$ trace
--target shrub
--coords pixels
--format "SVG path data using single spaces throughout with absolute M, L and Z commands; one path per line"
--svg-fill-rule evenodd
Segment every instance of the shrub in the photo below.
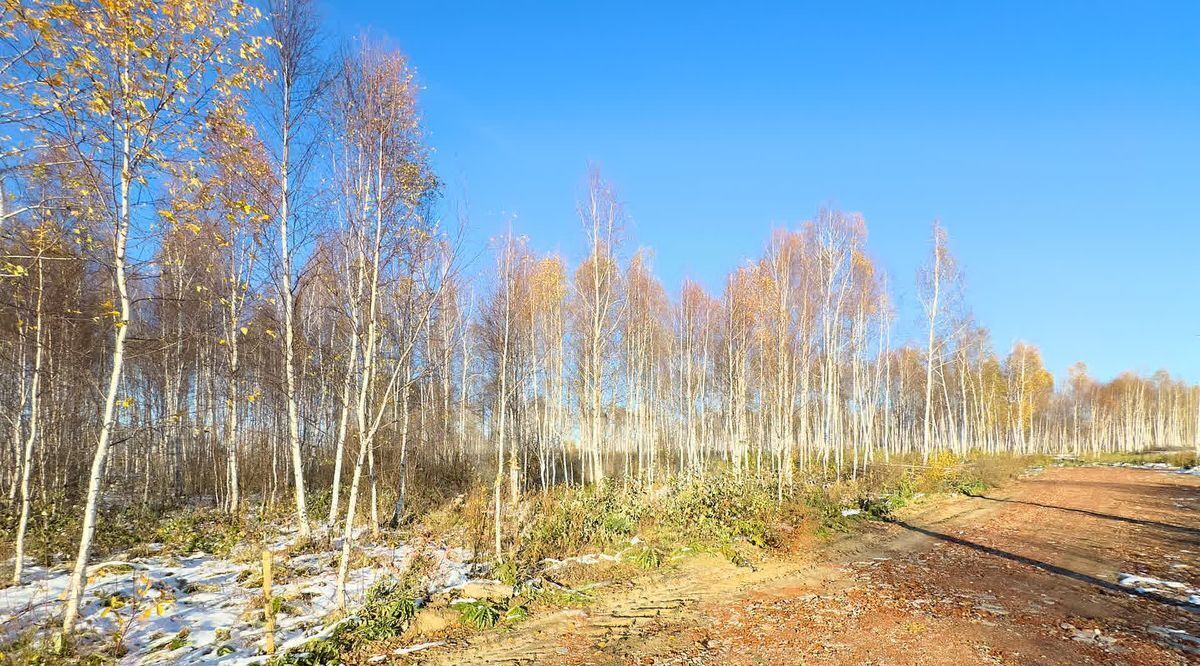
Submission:
M 501 619 L 506 624 L 510 624 L 522 621 L 528 618 L 529 613 L 527 607 L 524 605 L 513 605 L 508 608 Z
M 393 577 L 388 577 L 374 584 L 368 591 L 364 605 L 348 624 L 343 636 L 353 642 L 382 640 L 396 636 L 403 632 L 416 613 L 415 601 L 405 589 L 401 582 Z
M 626 515 L 622 513 L 613 513 L 605 516 L 603 526 L 603 531 L 611 534 L 624 535 L 630 534 L 634 529 L 634 525 L 631 519 Z
M 778 517 L 778 506 L 772 486 L 749 474 L 737 475 L 727 470 L 704 478 L 698 477 L 678 481 L 670 488 L 659 516 L 662 526 L 683 536 L 685 540 L 694 540 L 719 547 L 735 539 L 744 539 L 760 547 L 765 547 L 775 543 L 775 537 L 768 525 Z
M 803 501 L 805 505 L 816 520 L 820 530 L 826 530 L 831 529 L 841 531 L 846 531 L 851 523 L 850 516 L 844 515 L 845 505 L 841 498 L 824 488 L 813 488 L 803 496 Z
M 957 491 L 963 495 L 974 496 L 982 495 L 989 487 L 987 483 L 977 478 L 961 480 L 957 486 Z
M 473 600 L 455 604 L 464 623 L 479 629 L 488 629 L 502 623 L 509 624 L 521 621 L 528 617 L 528 608 L 522 604 L 507 605 L 501 602 L 488 600 Z
M 894 487 L 885 489 L 884 501 L 886 505 L 886 512 L 879 513 L 876 517 L 883 518 L 890 517 L 892 512 L 909 504 L 917 495 L 917 484 L 913 474 L 906 471 L 899 479 Z
M 629 550 L 624 555 L 624 559 L 641 568 L 647 570 L 659 568 L 663 562 L 663 554 L 660 550 L 649 545 L 642 545 Z
M 523 555 L 535 561 L 548 557 L 558 557 L 579 552 L 584 547 L 608 547 L 632 532 L 645 510 L 645 501 L 635 486 L 619 486 L 611 481 L 604 481 L 598 484 L 577 488 L 560 489 L 545 494 L 535 508 L 535 517 L 528 531 Z
M 279 666 L 329 666 L 342 663 L 342 654 L 351 651 L 361 643 L 388 639 L 400 635 L 408 626 L 416 613 L 416 601 L 407 593 L 405 584 L 391 576 L 374 584 L 367 592 L 365 603 L 356 615 L 342 624 L 326 638 L 309 642 L 300 650 L 279 656 L 270 663 Z
M 185 510 L 173 514 L 160 522 L 154 530 L 154 538 L 163 544 L 165 550 L 172 553 L 185 554 L 200 551 L 225 556 L 230 554 L 243 537 L 240 525 L 230 519 L 222 513 L 215 510 Z
M 493 627 L 500 621 L 502 614 L 505 610 L 504 606 L 492 601 L 484 600 L 474 600 L 455 604 L 464 623 L 471 625 L 479 629 L 485 629 Z

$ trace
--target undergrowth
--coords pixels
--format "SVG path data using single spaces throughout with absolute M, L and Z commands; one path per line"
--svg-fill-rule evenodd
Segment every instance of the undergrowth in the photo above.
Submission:
M 279 656 L 271 662 L 276 666 L 329 666 L 342 663 L 342 656 L 365 643 L 390 639 L 402 634 L 411 622 L 417 610 L 412 580 L 389 577 L 378 581 L 368 590 L 364 604 L 354 615 L 341 621 L 330 635 L 321 639 L 310 641 L 302 649 Z
M 944 493 L 982 494 L 1034 465 L 1045 464 L 1049 458 L 981 455 L 956 456 L 944 451 L 923 459 L 918 455 L 893 456 L 887 463 L 876 461 L 854 477 L 819 468 L 797 472 L 795 482 L 780 489 L 774 476 L 715 464 L 702 473 L 665 478 L 652 485 L 639 480 L 620 482 L 608 480 L 579 487 L 558 487 L 528 496 L 519 506 L 506 509 L 506 558 L 491 574 L 509 585 L 537 574 L 545 560 L 600 552 L 619 553 L 620 561 L 638 569 L 655 569 L 677 558 L 665 553 L 706 552 L 720 554 L 740 565 L 783 543 L 795 530 L 822 532 L 851 530 L 856 520 L 884 520 L 922 496 Z M 459 534 L 481 534 L 485 537 L 463 545 L 487 552 L 492 526 L 488 489 L 480 487 L 429 513 L 417 528 L 427 533 L 457 529 Z
M 924 496 L 939 493 L 982 494 L 1034 465 L 1049 463 L 1049 458 L 971 455 L 962 457 L 940 452 L 924 460 L 917 456 L 895 456 L 849 478 L 819 467 L 798 472 L 793 483 L 780 487 L 775 477 L 715 464 L 698 474 L 667 477 L 652 485 L 638 480 L 604 482 L 577 487 L 559 487 L 528 495 L 520 504 L 506 508 L 504 531 L 508 544 L 503 562 L 493 567 L 490 575 L 517 591 L 508 600 L 473 600 L 453 605 L 463 624 L 481 630 L 522 621 L 531 607 L 587 605 L 591 594 L 541 578 L 544 559 L 600 552 L 620 554 L 609 575 L 626 576 L 667 566 L 681 557 L 698 552 L 716 553 L 739 566 L 753 566 L 752 561 L 788 541 L 790 533 L 849 531 L 857 520 L 889 520 L 896 512 Z M 217 509 L 180 509 L 156 519 L 149 511 L 134 508 L 101 514 L 104 551 L 131 548 L 151 538 L 162 545 L 157 553 L 180 554 L 201 551 L 237 558 L 246 546 L 261 543 L 279 518 L 269 508 L 235 520 Z M 385 578 L 369 590 L 364 606 L 321 639 L 308 643 L 301 652 L 277 657 L 273 664 L 334 664 L 364 645 L 399 637 L 411 626 L 423 594 L 421 567 L 414 566 L 403 578 Z M 447 489 L 410 502 L 411 521 L 406 520 L 399 538 L 434 537 L 487 556 L 492 526 L 490 488 L 459 479 Z M 1096 462 L 1141 464 L 1159 462 L 1182 466 L 1196 462 L 1193 454 L 1107 455 Z M 50 531 L 70 529 L 64 517 L 44 516 L 43 548 L 60 547 Z M 18 653 L 30 654 L 20 638 L 7 648 Z M 328 496 L 315 498 L 314 508 L 323 513 Z M 34 549 L 41 534 L 35 525 L 31 531 Z M 276 577 L 287 578 L 287 568 L 281 564 Z M 544 584 L 535 587 L 523 582 L 536 578 Z
M 492 628 L 500 624 L 510 624 L 522 621 L 528 617 L 528 609 L 523 603 L 507 603 L 496 600 L 473 600 L 455 604 L 463 623 L 480 630 Z

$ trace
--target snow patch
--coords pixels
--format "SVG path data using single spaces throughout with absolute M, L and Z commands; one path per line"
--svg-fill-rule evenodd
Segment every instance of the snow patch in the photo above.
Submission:
M 1200 638 L 1191 635 L 1184 630 L 1170 627 L 1150 625 L 1148 631 L 1169 645 L 1186 653 L 1194 655 L 1200 655 Z
M 1123 573 L 1118 576 L 1118 583 L 1124 587 L 1134 587 L 1140 590 L 1145 586 L 1159 586 L 1177 590 L 1186 590 L 1191 588 L 1188 584 L 1176 581 L 1167 581 L 1151 577 Z
M 544 567 L 543 571 L 551 571 L 559 569 L 570 564 L 593 565 L 606 561 L 611 562 L 619 561 L 620 556 L 604 553 L 593 553 L 561 559 L 547 558 L 541 561 Z
M 1188 583 L 1126 573 L 1118 575 L 1118 582 L 1122 587 L 1131 588 L 1137 594 L 1159 594 L 1185 603 L 1200 610 L 1200 590 L 1194 587 Z
M 262 662 L 261 588 L 247 586 L 262 566 L 256 561 L 237 561 L 201 553 L 181 557 L 157 556 L 102 563 L 89 567 L 89 584 L 82 601 L 77 632 L 82 644 L 110 643 L 113 636 L 122 633 L 129 652 L 121 658 L 120 664 L 241 665 Z M 298 647 L 333 630 L 333 625 L 326 626 L 326 618 L 336 610 L 336 564 L 339 550 L 335 549 L 276 558 L 279 576 L 272 591 L 284 601 L 276 620 L 277 653 Z M 31 629 L 44 632 L 58 623 L 71 573 L 64 565 L 47 568 L 30 564 L 22 585 L 0 589 L 0 642 Z M 347 598 L 352 608 L 362 603 L 369 588 L 383 577 L 404 573 L 418 552 L 412 545 L 359 547 L 371 564 L 351 570 L 347 582 Z M 429 547 L 421 551 L 434 561 L 426 585 L 430 593 L 465 584 L 471 577 L 470 553 L 459 548 Z M 279 550 L 289 545 L 285 540 L 275 545 Z

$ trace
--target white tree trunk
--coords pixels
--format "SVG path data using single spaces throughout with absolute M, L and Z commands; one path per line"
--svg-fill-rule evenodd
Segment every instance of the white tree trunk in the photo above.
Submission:
M 296 398 L 294 305 L 289 231 L 290 177 L 289 153 L 290 149 L 290 86 L 285 86 L 284 91 L 280 175 L 281 193 L 279 219 L 282 281 L 281 292 L 283 302 L 284 328 L 285 397 L 287 413 L 287 436 L 292 465 L 296 515 L 300 538 L 307 539 L 310 533 L 307 511 L 302 449 L 300 440 L 298 407 Z
M 115 421 L 115 409 L 123 371 L 125 346 L 131 315 L 131 305 L 126 285 L 125 256 L 130 220 L 130 189 L 132 177 L 130 170 L 131 149 L 129 136 L 127 132 L 123 142 L 122 165 L 120 175 L 120 212 L 115 226 L 114 259 L 114 273 L 120 308 L 114 338 L 109 379 L 105 397 L 101 429 L 91 467 L 79 547 L 73 570 L 69 581 L 62 625 L 62 636 L 70 636 L 73 631 L 86 581 L 86 571 L 95 529 L 96 514 L 110 442 Z
M 29 429 L 22 453 L 20 479 L 20 513 L 17 530 L 14 557 L 14 569 L 12 579 L 14 585 L 20 585 L 23 568 L 25 535 L 28 523 L 31 503 L 30 488 L 34 448 L 38 432 L 39 420 L 39 388 L 43 354 L 42 309 L 44 284 L 41 257 L 37 259 L 38 285 L 35 308 L 35 347 L 33 373 L 30 385 L 30 406 Z

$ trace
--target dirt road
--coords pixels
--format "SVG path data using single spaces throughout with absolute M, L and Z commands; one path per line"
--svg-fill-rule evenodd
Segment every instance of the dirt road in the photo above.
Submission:
M 1200 606 L 1191 605 L 1200 589 L 1200 478 L 1172 472 L 1121 468 L 1053 468 L 984 497 L 938 500 L 906 514 L 894 523 L 868 525 L 865 533 L 775 559 L 752 571 L 715 559 L 698 559 L 612 594 L 586 610 L 568 610 L 538 615 L 511 631 L 488 634 L 422 658 L 436 663 L 661 664 L 1200 664 Z M 1122 574 L 1136 574 L 1151 580 L 1121 579 Z

